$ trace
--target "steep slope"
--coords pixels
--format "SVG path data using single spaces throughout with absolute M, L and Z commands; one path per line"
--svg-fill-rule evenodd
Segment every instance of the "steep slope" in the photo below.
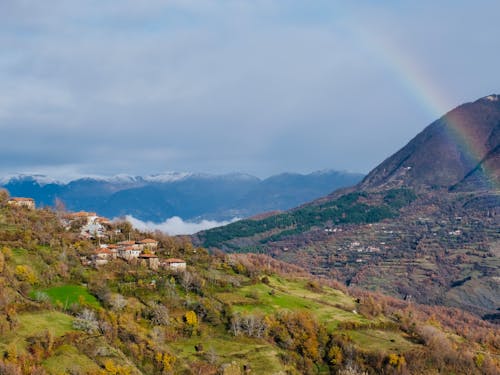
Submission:
M 362 182 L 355 187 L 334 192 L 328 196 L 286 212 L 233 223 L 227 226 L 199 233 L 193 238 L 197 243 L 231 252 L 256 252 L 269 254 L 279 259 L 300 265 L 317 274 L 332 276 L 348 284 L 383 291 L 402 298 L 411 298 L 423 303 L 458 306 L 483 316 L 492 316 L 500 305 L 499 283 L 500 277 L 500 234 L 499 161 L 500 101 L 496 94 L 471 103 L 460 106 L 429 126 L 399 151 L 373 170 Z
M 499 186 L 498 146 L 500 141 L 500 95 L 491 95 L 473 102 L 461 105 L 427 127 L 404 147 L 386 160 L 368 174 L 359 187 L 363 189 L 385 188 L 398 186 L 448 188 L 458 184 L 474 172 L 475 177 L 461 187 L 473 190 L 487 188 L 493 186 Z

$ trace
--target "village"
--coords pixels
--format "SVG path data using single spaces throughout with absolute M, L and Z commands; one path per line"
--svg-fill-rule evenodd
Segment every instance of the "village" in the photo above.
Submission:
M 130 263 L 137 263 L 153 270 L 157 270 L 161 268 L 176 271 L 182 271 L 186 270 L 186 261 L 178 258 L 171 258 L 161 259 L 157 254 L 159 243 L 157 240 L 150 238 L 145 238 L 138 240 L 128 240 L 115 243 L 104 243 L 112 237 L 109 234 L 112 229 L 112 221 L 93 212 L 79 211 L 81 212 L 67 213 L 61 216 L 61 221 L 67 230 L 76 229 L 80 231 L 80 237 L 84 239 L 97 241 L 98 245 L 89 256 L 82 256 L 81 261 L 83 265 L 97 267 L 102 266 L 114 260 L 121 260 Z M 35 200 L 31 198 L 17 197 L 13 197 L 8 200 L 8 205 L 31 209 L 36 209 Z M 115 234 L 119 233 L 120 229 L 115 229 Z

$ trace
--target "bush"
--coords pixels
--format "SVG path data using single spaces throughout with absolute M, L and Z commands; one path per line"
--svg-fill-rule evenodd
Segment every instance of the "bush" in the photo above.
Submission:
M 81 313 L 79 313 L 73 323 L 73 328 L 84 331 L 88 333 L 94 333 L 98 331 L 99 325 L 96 317 L 94 311 L 87 309 L 83 309 Z
M 32 270 L 30 266 L 26 265 L 17 265 L 15 269 L 15 275 L 17 279 L 21 281 L 25 281 L 32 285 L 36 284 L 38 280 L 36 275 L 34 271 Z

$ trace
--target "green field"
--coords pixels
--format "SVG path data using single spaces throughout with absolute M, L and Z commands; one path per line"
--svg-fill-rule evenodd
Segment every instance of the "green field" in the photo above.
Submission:
M 262 340 L 260 343 L 254 339 L 249 339 L 242 337 L 236 337 L 225 335 L 214 336 L 210 335 L 182 340 L 172 344 L 171 346 L 176 356 L 185 361 L 194 361 L 205 356 L 207 352 L 212 351 L 216 354 L 218 364 L 227 363 L 234 361 L 241 365 L 246 364 L 252 369 L 252 373 L 259 374 L 279 374 L 283 369 L 283 365 L 280 361 L 278 348 Z M 196 353 L 194 346 L 199 343 L 203 343 L 204 352 L 200 353 Z
M 87 288 L 83 286 L 73 285 L 64 285 L 60 286 L 44 289 L 38 290 L 40 292 L 46 293 L 50 299 L 53 304 L 61 304 L 64 308 L 68 308 L 73 304 L 80 304 L 81 300 L 85 304 L 87 304 L 93 307 L 99 307 L 99 303 L 95 297 L 88 292 Z M 36 291 L 31 293 L 31 297 L 35 296 Z
M 403 353 L 416 347 L 417 345 L 408 340 L 401 332 L 395 331 L 374 330 L 371 329 L 367 330 L 350 330 L 345 332 L 353 341 L 355 345 L 364 350 L 371 351 L 376 351 L 390 353 L 390 352 L 399 353 Z
M 6 346 L 14 342 L 18 348 L 23 349 L 26 347 L 26 338 L 48 330 L 55 337 L 59 337 L 68 332 L 73 330 L 72 323 L 74 319 L 70 316 L 60 312 L 54 311 L 48 311 L 40 313 L 26 313 L 17 315 L 19 325 L 13 332 L 0 336 L 0 349 L 5 349 Z
M 370 321 L 362 316 L 354 312 L 356 305 L 353 299 L 340 291 L 326 287 L 322 287 L 320 291 L 313 291 L 307 288 L 306 281 L 299 280 L 295 281 L 286 280 L 281 278 L 269 277 L 270 285 L 262 284 L 249 285 L 239 289 L 232 293 L 222 293 L 218 294 L 218 298 L 224 302 L 231 304 L 236 312 L 261 312 L 266 314 L 270 314 L 280 310 L 288 310 L 293 311 L 302 310 L 306 310 L 314 314 L 321 321 L 327 324 L 328 328 L 333 329 L 337 327 L 338 323 L 347 321 L 361 323 L 369 323 Z
M 43 366 L 49 374 L 61 374 L 84 373 L 96 373 L 101 369 L 98 365 L 88 357 L 83 354 L 79 353 L 77 349 L 68 345 L 63 345 L 58 348 L 54 355 L 44 361 Z

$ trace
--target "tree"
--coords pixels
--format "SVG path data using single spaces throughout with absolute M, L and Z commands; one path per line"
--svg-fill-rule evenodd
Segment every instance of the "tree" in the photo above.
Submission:
M 66 207 L 64 202 L 59 198 L 55 198 L 54 203 L 55 210 L 56 212 L 59 217 L 66 213 Z
M 94 333 L 98 331 L 99 325 L 94 312 L 92 310 L 85 308 L 77 316 L 73 323 L 73 327 L 80 330 L 84 331 L 88 333 Z
M 186 271 L 182 273 L 181 279 L 180 281 L 183 288 L 185 289 L 186 293 L 191 289 L 192 284 L 194 280 L 194 278 L 193 274 L 187 271 Z
M 176 361 L 176 357 L 173 355 L 169 353 L 165 352 L 157 352 L 155 356 L 156 367 L 157 366 L 163 375 L 164 374 L 171 372 L 173 369 L 174 364 Z
M 334 366 L 338 366 L 342 363 L 343 359 L 343 354 L 342 349 L 337 345 L 333 345 L 328 352 L 328 358 L 330 365 Z
M 187 311 L 184 315 L 184 319 L 187 325 L 193 326 L 197 326 L 198 322 L 197 316 L 195 312 L 193 311 Z
M 169 312 L 166 306 L 163 305 L 159 303 L 154 303 L 152 307 L 150 308 L 149 313 L 150 320 L 152 325 L 157 326 L 164 326 L 169 325 L 170 321 Z
M 15 269 L 15 276 L 21 281 L 26 281 L 30 284 L 33 285 L 38 282 L 36 275 L 29 265 L 17 265 Z
M 3 273 L 5 262 L 5 257 L 3 253 L 3 252 L 0 251 L 0 274 Z
M 4 189 L 0 189 L 0 206 L 5 206 L 5 205 L 9 198 L 9 193 L 8 191 Z
M 264 316 L 252 314 L 248 314 L 242 315 L 236 312 L 231 318 L 231 331 L 234 336 L 239 336 L 241 333 L 249 337 L 261 338 L 265 336 L 268 326 L 267 322 Z
M 124 309 L 127 304 L 127 300 L 123 295 L 116 293 L 118 294 L 114 294 L 109 298 L 109 302 L 114 311 L 120 311 Z

